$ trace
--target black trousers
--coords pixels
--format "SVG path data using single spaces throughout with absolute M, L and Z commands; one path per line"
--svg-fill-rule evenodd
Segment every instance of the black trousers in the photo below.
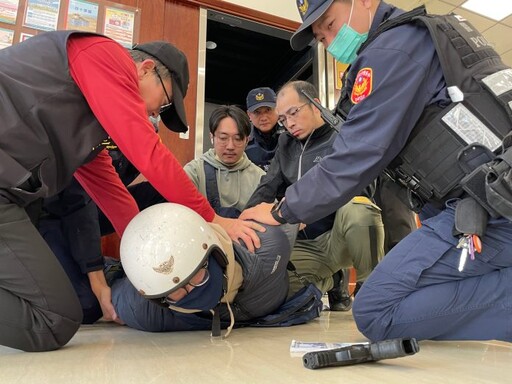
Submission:
M 58 349 L 67 343 L 79 328 L 82 318 L 82 310 L 76 294 L 66 274 L 57 259 L 30 220 L 24 208 L 0 198 L 0 345 L 27 351 L 46 351 Z
M 377 186 L 374 197 L 376 203 L 382 210 L 381 214 L 384 225 L 385 236 L 384 245 L 384 250 L 386 254 L 400 241 L 411 232 L 416 229 L 416 223 L 413 212 L 398 198 L 400 187 L 397 185 L 385 175 L 381 175 L 378 179 Z

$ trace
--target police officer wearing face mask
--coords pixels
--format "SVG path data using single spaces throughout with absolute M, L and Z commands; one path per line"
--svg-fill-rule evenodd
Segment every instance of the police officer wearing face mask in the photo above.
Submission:
M 338 209 L 386 168 L 401 186 L 407 187 L 406 194 L 411 207 L 431 215 L 423 224 L 392 249 L 376 267 L 359 292 L 353 305 L 353 315 L 359 330 L 372 341 L 400 337 L 414 337 L 420 339 L 495 339 L 511 341 L 509 300 L 512 289 L 512 261 L 509 250 L 512 245 L 512 222 L 484 207 L 492 202 L 475 199 L 464 181 L 480 164 L 501 151 L 501 141 L 512 126 L 511 109 L 512 71 L 503 64 L 499 56 L 467 20 L 459 16 L 429 16 L 423 7 L 406 13 L 381 1 L 371 0 L 299 0 L 297 4 L 303 23 L 291 39 L 293 49 L 303 49 L 316 38 L 339 60 L 349 62 L 339 108 L 347 118 L 333 146 L 334 152 L 287 189 L 284 199 L 277 205 L 264 204 L 245 211 L 241 217 L 271 224 L 304 222 L 309 223 Z
M 402 203 L 397 195 L 398 193 L 397 189 L 393 184 L 388 175 L 384 173 L 377 178 L 374 198 L 376 202 L 382 210 L 382 218 L 384 223 L 385 233 L 385 251 L 386 253 L 404 237 L 416 228 L 415 218 L 412 210 Z M 330 37 L 332 40 L 326 47 L 327 51 L 339 62 L 349 64 L 355 60 L 358 50 L 368 37 L 368 32 L 364 32 L 365 22 L 353 20 L 355 1 L 351 1 L 350 10 L 347 22 L 340 26 L 334 24 L 329 37 L 322 36 L 323 42 Z M 291 41 L 292 45 L 304 44 L 301 40 L 305 35 L 300 33 L 300 29 Z M 325 9 L 331 2 L 314 2 L 323 4 L 314 10 L 318 13 Z M 370 9 L 368 9 L 366 27 L 370 27 L 373 17 Z M 343 116 L 346 116 L 342 109 L 341 100 L 337 107 L 337 113 Z M 315 3 L 307 8 L 311 15 Z M 299 8 L 305 9 L 307 2 L 300 2 L 303 4 Z

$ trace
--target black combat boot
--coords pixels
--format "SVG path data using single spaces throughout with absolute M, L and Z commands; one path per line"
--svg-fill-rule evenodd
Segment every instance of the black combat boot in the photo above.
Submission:
M 352 300 L 348 292 L 348 273 L 345 277 L 342 269 L 333 275 L 333 279 L 334 285 L 332 289 L 327 292 L 330 311 L 349 311 L 352 306 Z

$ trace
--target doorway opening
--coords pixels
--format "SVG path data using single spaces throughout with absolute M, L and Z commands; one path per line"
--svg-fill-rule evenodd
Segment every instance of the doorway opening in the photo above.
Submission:
M 239 106 L 242 110 L 246 111 L 246 95 L 252 89 L 258 87 L 270 87 L 276 91 L 289 80 L 304 80 L 314 83 L 313 66 L 315 50 L 310 47 L 298 52 L 291 49 L 289 42 L 292 32 L 212 10 L 206 10 L 206 20 L 205 69 L 204 100 L 204 129 L 202 134 L 203 142 L 201 151 L 205 151 L 211 147 L 208 134 L 208 119 L 212 111 L 219 105 L 226 104 Z

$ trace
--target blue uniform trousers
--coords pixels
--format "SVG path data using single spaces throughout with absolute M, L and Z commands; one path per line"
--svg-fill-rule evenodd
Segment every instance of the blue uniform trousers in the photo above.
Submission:
M 456 248 L 458 241 L 452 234 L 456 201 L 452 199 L 441 213 L 423 222 L 421 228 L 413 232 L 392 249 L 376 267 L 359 292 L 353 305 L 353 315 L 359 330 L 372 341 L 402 337 L 414 337 L 418 339 L 457 340 L 481 340 L 494 339 L 512 341 L 512 223 L 504 219 L 490 220 L 482 244 L 482 254 L 475 253 L 475 260 L 468 259 L 462 272 L 457 271 L 461 250 Z

